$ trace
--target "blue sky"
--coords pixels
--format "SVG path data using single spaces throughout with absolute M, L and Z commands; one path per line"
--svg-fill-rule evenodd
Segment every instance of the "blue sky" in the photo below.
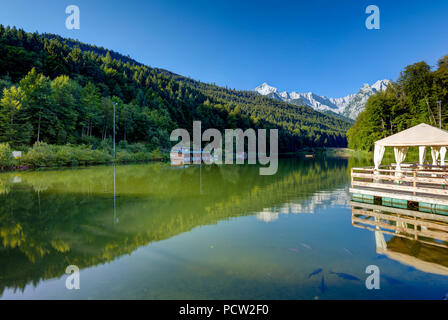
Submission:
M 363 83 L 370 83 L 383 78 L 395 80 L 405 65 L 424 60 L 434 66 L 440 57 L 448 53 L 448 0 L 369 1 L 357 0 L 323 1 L 205 0 L 157 0 L 99 1 L 63 0 L 45 1 L 0 0 L 0 24 L 14 25 L 27 31 L 50 32 L 118 51 L 148 65 L 162 68 L 203 81 L 238 89 L 252 89 L 264 81 L 282 90 L 303 92 L 312 91 L 318 94 L 334 97 L 344 96 L 357 91 Z M 79 5 L 81 15 L 81 30 L 67 30 L 65 26 L 65 7 L 71 4 Z M 368 30 L 365 26 L 365 7 L 374 3 L 380 8 L 381 30 Z

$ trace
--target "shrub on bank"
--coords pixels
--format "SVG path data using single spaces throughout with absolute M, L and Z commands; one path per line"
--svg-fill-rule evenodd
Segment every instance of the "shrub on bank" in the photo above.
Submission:
M 97 164 L 101 164 L 111 162 L 113 158 L 107 151 L 101 150 L 93 150 L 85 146 L 75 147 L 73 156 L 73 160 L 80 165 Z
M 11 150 L 7 144 L 0 144 L 0 169 L 11 168 L 13 165 L 17 165 L 36 168 L 37 167 L 71 166 L 101 164 L 109 163 L 114 161 L 112 150 L 110 150 L 103 145 L 102 148 L 92 149 L 92 147 L 84 145 L 51 145 L 44 142 L 36 142 L 28 151 L 24 152 L 22 157 L 14 161 L 11 156 Z M 159 149 L 149 152 L 143 144 L 122 144 L 121 147 L 126 147 L 129 149 L 118 149 L 115 161 L 123 163 L 132 162 L 140 162 L 165 159 L 166 158 Z M 11 157 L 1 156 L 2 152 L 9 155 Z
M 149 151 L 147 147 L 144 144 L 140 143 L 134 143 L 126 146 L 126 150 L 127 150 L 132 153 L 146 153 Z
M 164 157 L 162 153 L 159 148 L 156 148 L 152 153 L 153 160 L 160 160 L 164 158 Z
M 134 160 L 132 160 L 132 156 L 129 152 L 125 151 L 118 151 L 116 155 L 116 161 L 119 162 L 129 162 Z
M 36 142 L 29 151 L 25 153 L 19 161 L 22 165 L 34 167 L 66 166 L 71 166 L 93 164 L 100 164 L 112 161 L 112 157 L 108 152 L 100 150 L 93 150 L 89 147 L 83 145 L 79 146 L 66 145 L 62 146 L 50 145 L 43 142 Z
M 19 160 L 20 164 L 36 167 L 47 166 L 51 165 L 54 161 L 54 155 L 50 145 L 42 142 L 36 142 L 30 150 L 22 156 Z
M 14 163 L 14 160 L 12 156 L 12 150 L 9 145 L 8 143 L 0 143 L 0 169 L 6 169 L 12 167 Z
M 147 161 L 158 160 L 162 159 L 161 157 L 157 157 L 159 153 L 149 152 L 140 152 L 132 153 L 126 150 L 122 150 L 124 151 L 118 151 L 116 157 L 116 161 L 119 162 L 142 162 Z
M 22 157 L 17 159 L 12 158 L 12 149 L 8 143 L 0 143 L 0 170 L 7 170 L 16 167 L 26 167 L 31 168 L 65 166 L 90 165 L 110 163 L 115 161 L 120 163 L 137 162 L 141 162 L 157 160 L 165 160 L 169 159 L 168 154 L 165 154 L 158 149 L 153 150 L 152 152 L 148 150 L 146 145 L 139 143 L 131 144 L 121 143 L 117 149 L 116 158 L 114 161 L 112 149 L 108 148 L 106 142 L 102 145 L 98 143 L 98 148 L 86 145 L 51 145 L 44 142 L 37 142 L 31 147 L 19 147 L 15 150 L 22 150 Z

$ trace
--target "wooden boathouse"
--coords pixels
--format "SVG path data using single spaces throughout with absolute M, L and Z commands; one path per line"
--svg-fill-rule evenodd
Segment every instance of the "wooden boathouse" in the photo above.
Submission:
M 171 150 L 170 155 L 171 164 L 174 165 L 197 164 L 199 164 L 203 162 L 207 164 L 213 163 L 217 159 L 213 154 L 207 153 L 202 150 L 197 151 L 186 148 L 181 148 L 178 150 Z
M 363 202 L 401 208 L 414 208 L 424 212 L 443 214 L 448 215 L 448 168 L 445 164 L 446 147 L 448 146 L 448 131 L 425 124 L 420 124 L 375 142 L 374 159 L 374 166 L 368 167 L 355 167 L 351 169 L 351 186 L 350 191 L 353 195 L 353 200 Z M 394 147 L 395 163 L 388 165 L 381 165 L 382 158 L 386 147 Z M 411 146 L 419 149 L 419 163 L 405 163 L 406 153 Z M 431 151 L 432 163 L 425 163 L 425 153 L 429 147 Z
M 222 161 L 222 151 L 220 150 L 217 154 L 215 149 L 213 153 L 207 152 L 203 150 L 192 150 L 189 148 L 179 148 L 170 152 L 170 156 L 171 164 L 180 166 L 190 164 L 197 164 L 206 163 L 204 164 L 221 163 L 218 161 Z M 248 153 L 243 151 L 244 152 L 236 152 L 224 150 L 224 152 L 230 153 L 236 161 L 243 161 L 248 159 Z

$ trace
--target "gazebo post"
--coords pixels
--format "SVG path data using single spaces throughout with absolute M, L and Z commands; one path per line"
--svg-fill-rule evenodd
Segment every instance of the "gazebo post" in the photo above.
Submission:
M 426 152 L 426 146 L 419 146 L 419 163 L 420 167 L 418 168 L 423 169 L 424 169 L 424 163 Z
M 432 146 L 431 149 L 431 154 L 433 162 L 432 163 L 433 166 L 437 166 L 438 164 L 438 159 L 440 152 L 440 147 L 434 146 Z
M 396 164 L 396 172 L 395 176 L 400 177 L 400 179 L 403 175 L 401 168 L 401 165 L 404 161 L 405 160 L 408 149 L 408 147 L 394 147 L 394 152 Z M 400 184 L 400 181 L 397 182 Z
M 441 147 L 440 150 L 440 163 L 443 167 L 445 164 L 445 158 L 447 150 L 447 148 L 445 147 Z
M 375 144 L 374 151 L 374 175 L 378 175 L 379 173 L 379 167 L 383 158 L 385 150 L 385 148 L 384 146 Z M 380 180 L 379 179 L 375 179 L 375 182 L 380 182 Z

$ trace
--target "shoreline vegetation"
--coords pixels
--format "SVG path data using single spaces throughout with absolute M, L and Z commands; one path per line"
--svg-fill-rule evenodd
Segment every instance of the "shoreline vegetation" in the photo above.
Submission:
M 16 149 L 12 149 L 7 143 L 0 143 L 0 172 L 5 171 L 13 171 L 44 168 L 71 167 L 89 166 L 102 164 L 121 163 L 130 163 L 156 161 L 161 161 L 169 159 L 168 154 L 157 149 L 150 151 L 146 150 L 145 146 L 141 144 L 136 144 L 128 145 L 124 143 L 120 143 L 117 147 L 116 152 L 116 157 L 114 160 L 112 148 L 106 147 L 95 149 L 87 145 L 53 145 L 42 142 L 38 142 L 31 147 L 25 147 Z M 12 151 L 22 151 L 22 156 L 19 158 L 13 158 Z
M 34 170 L 42 168 L 81 167 L 116 163 L 120 164 L 131 163 L 159 161 L 169 161 L 170 157 L 168 151 L 161 151 L 159 148 L 152 151 L 147 150 L 144 144 L 129 144 L 122 142 L 119 143 L 116 150 L 116 157 L 114 160 L 112 147 L 106 144 L 96 149 L 91 146 L 85 145 L 54 145 L 43 142 L 37 142 L 31 147 L 11 148 L 8 143 L 0 143 L 0 172 L 28 170 Z M 303 148 L 296 152 L 284 153 L 280 153 L 279 156 L 294 157 L 300 157 L 308 155 L 326 155 L 340 157 L 369 157 L 372 152 L 358 151 L 346 148 Z M 12 151 L 21 151 L 23 155 L 19 158 L 13 158 Z
M 0 143 L 0 173 L 23 171 L 30 170 L 68 168 L 76 168 L 89 167 L 99 165 L 159 162 L 165 162 L 170 160 L 169 151 L 157 149 L 151 151 L 142 143 L 128 144 L 124 141 L 120 142 L 116 148 L 116 157 L 114 160 L 112 146 L 107 140 L 104 144 L 97 148 L 87 145 L 54 145 L 43 142 L 37 142 L 31 147 L 24 146 L 20 148 L 11 148 L 8 143 Z M 346 148 L 316 148 L 306 147 L 293 152 L 283 153 L 279 153 L 280 158 L 310 158 L 311 162 L 317 156 L 344 158 L 349 159 L 350 167 L 355 166 L 366 166 L 373 165 L 373 151 L 357 150 Z M 384 163 L 390 164 L 395 162 L 393 149 L 387 149 L 384 156 Z M 418 150 L 410 149 L 407 155 L 410 162 L 418 162 Z M 19 158 L 13 158 L 12 151 L 21 151 L 23 155 Z M 425 161 L 431 161 L 430 154 L 426 154 Z

